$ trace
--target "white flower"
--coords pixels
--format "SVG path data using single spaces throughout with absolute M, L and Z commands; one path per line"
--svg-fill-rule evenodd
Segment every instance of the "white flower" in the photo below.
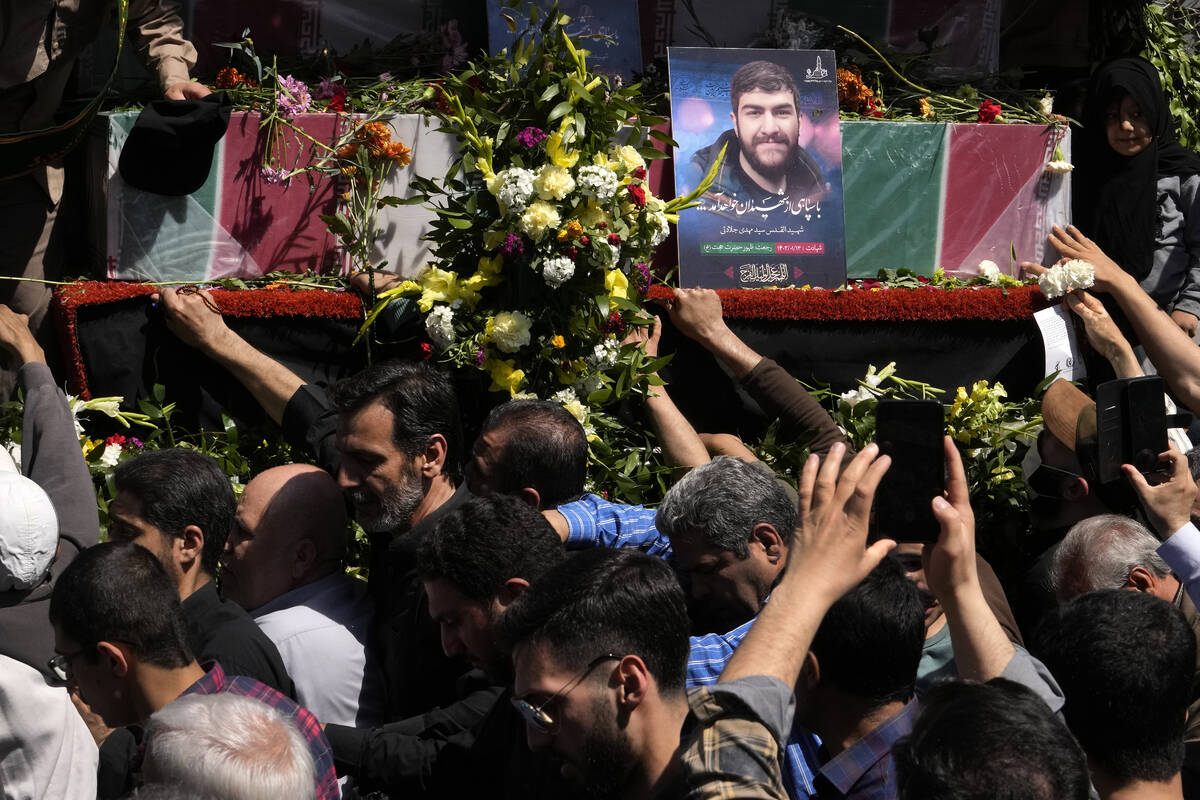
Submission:
M 565 405 L 578 399 L 574 389 L 568 387 L 553 394 L 550 399 L 554 402 Z
M 547 164 L 541 168 L 533 182 L 533 186 L 542 200 L 561 200 L 575 189 L 575 181 L 567 170 L 554 164 Z
M 453 323 L 454 312 L 450 307 L 443 305 L 437 305 L 427 315 L 425 321 L 425 327 L 432 343 L 439 351 L 445 351 L 453 344 L 456 338 Z
M 530 342 L 530 334 L 531 320 L 520 312 L 500 312 L 487 324 L 486 331 L 492 341 L 503 353 L 514 353 Z
M 531 171 L 519 168 L 509 168 L 498 174 L 498 190 L 496 194 L 499 201 L 507 207 L 519 211 L 524 210 L 534 191 L 534 175 Z
M 978 266 L 979 274 L 993 284 L 998 283 L 1000 274 L 999 267 L 994 261 L 988 260 L 983 260 Z
M 620 344 L 613 338 L 609 338 L 594 347 L 592 352 L 586 359 L 589 365 L 597 371 L 602 371 L 612 367 L 616 362 L 619 355 Z
M 840 395 L 840 399 L 845 402 L 852 408 L 860 401 L 871 399 L 875 396 L 868 388 L 860 386 L 859 388 L 845 392 Z
M 615 173 L 606 166 L 590 165 L 579 168 L 577 183 L 582 193 L 586 196 L 593 197 L 601 201 L 606 201 L 612 198 L 618 188 L 618 179 Z
M 557 288 L 574 276 L 575 264 L 571 259 L 564 256 L 546 259 L 543 263 L 542 275 L 547 285 L 552 288 Z
M 1053 174 L 1065 174 L 1071 172 L 1076 167 L 1068 161 L 1064 160 L 1053 160 L 1046 164 L 1045 170 Z
M 1054 298 L 1062 296 L 1075 289 L 1082 289 L 1091 287 L 1094 283 L 1094 266 L 1088 262 L 1080 259 L 1073 259 L 1062 264 L 1056 265 L 1039 277 L 1039 286 L 1043 294 L 1048 298 Z
M 114 443 L 108 443 L 105 447 L 99 461 L 101 465 L 111 468 L 116 466 L 120 458 L 122 451 L 122 445 Z
M 560 223 L 561 218 L 556 208 L 552 205 L 544 201 L 539 200 L 532 203 L 521 216 L 520 223 L 523 231 L 536 240 L 540 240 L 548 228 L 555 227 Z
M 655 230 L 651 233 L 650 244 L 651 247 L 656 247 L 668 237 L 669 233 L 669 222 L 665 214 L 658 212 L 652 212 L 650 215 L 650 222 L 655 226 Z
M 1054 101 L 1054 96 L 1047 92 L 1039 101 L 1040 110 L 1044 115 L 1049 116 L 1053 113 Z
M 620 253 L 618 248 L 606 242 L 599 242 L 597 244 L 602 253 L 607 253 L 607 257 L 601 256 L 601 260 L 599 266 L 606 269 L 611 269 L 615 267 L 619 261 Z

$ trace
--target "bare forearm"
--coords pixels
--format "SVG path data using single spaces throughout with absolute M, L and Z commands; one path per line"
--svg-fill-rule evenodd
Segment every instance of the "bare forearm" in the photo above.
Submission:
M 674 403 L 664 387 L 659 386 L 650 388 L 651 393 L 645 404 L 650 423 L 661 444 L 666 462 L 670 465 L 690 468 L 706 463 L 710 460 L 707 449 L 694 428 Z
M 957 672 L 960 678 L 984 681 L 1000 676 L 1016 651 L 988 604 L 977 580 L 960 588 L 941 601 L 947 619 Z
M 1116 281 L 1111 293 L 1129 319 L 1148 356 L 1168 384 L 1192 411 L 1200 409 L 1200 348 L 1190 339 L 1137 283 L 1131 276 L 1124 275 Z
M 794 685 L 817 630 L 832 601 L 825 602 L 798 582 L 785 580 L 772 593 L 770 602 L 759 612 L 757 620 L 742 642 L 734 652 L 721 675 L 720 681 L 724 682 L 752 675 L 774 676 L 789 686 Z

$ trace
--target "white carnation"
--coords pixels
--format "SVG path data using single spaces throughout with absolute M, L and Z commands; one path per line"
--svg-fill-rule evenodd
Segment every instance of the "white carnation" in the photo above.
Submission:
M 1054 101 L 1054 96 L 1047 92 L 1039 101 L 1040 110 L 1044 115 L 1049 116 L 1053 113 Z
M 1046 164 L 1045 170 L 1053 174 L 1065 174 L 1073 171 L 1074 165 L 1065 160 L 1053 160 Z
M 108 443 L 105 448 L 98 462 L 104 466 L 111 468 L 116 466 L 120 458 L 122 451 L 122 445 L 114 443 Z
M 541 168 L 534 181 L 533 186 L 542 200 L 561 200 L 575 189 L 575 181 L 567 170 L 554 164 L 547 164 Z
M 456 337 L 453 325 L 454 312 L 450 307 L 443 305 L 437 305 L 427 315 L 425 321 L 426 331 L 433 345 L 440 351 L 446 351 L 454 342 Z
M 1000 273 L 998 265 L 994 261 L 988 260 L 983 260 L 978 266 L 979 274 L 993 284 L 998 283 Z
M 557 288 L 573 276 L 576 264 L 569 258 L 561 256 L 544 260 L 542 274 L 547 285 L 552 288 Z
M 1055 265 L 1039 277 L 1039 286 L 1043 294 L 1048 298 L 1054 298 L 1062 296 L 1073 290 L 1089 288 L 1094 285 L 1094 266 L 1088 262 L 1080 259 L 1073 259 L 1062 264 Z
M 586 196 L 593 197 L 601 201 L 606 201 L 612 198 L 619 186 L 618 179 L 614 171 L 605 166 L 590 165 L 579 168 L 577 183 L 582 193 Z
M 498 174 L 499 184 L 497 195 L 500 202 L 511 209 L 519 211 L 524 209 L 533 194 L 535 176 L 531 171 L 519 168 L 509 168 Z
M 865 387 L 860 386 L 859 388 L 845 392 L 840 395 L 840 399 L 848 404 L 852 408 L 860 401 L 871 399 L 875 396 L 870 390 Z
M 669 222 L 665 214 L 658 212 L 652 212 L 650 215 L 650 221 L 655 226 L 655 230 L 651 233 L 650 243 L 651 247 L 656 247 L 664 241 L 669 234 Z

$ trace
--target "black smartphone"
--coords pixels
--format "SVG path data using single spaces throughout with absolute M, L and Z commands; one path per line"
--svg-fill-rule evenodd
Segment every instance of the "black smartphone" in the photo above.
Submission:
M 876 409 L 876 441 L 882 453 L 891 457 L 892 463 L 882 479 L 875 498 L 875 529 L 879 538 L 891 538 L 899 542 L 935 542 L 938 536 L 939 526 L 932 512 L 931 502 L 934 497 L 942 495 L 945 487 L 945 471 L 943 441 L 945 429 L 944 406 L 936 400 L 880 400 Z
M 1121 464 L 1131 463 L 1146 477 L 1163 470 L 1163 466 L 1158 460 L 1158 454 L 1167 450 L 1167 422 L 1164 398 L 1165 384 L 1160 376 L 1146 376 L 1136 378 L 1115 380 L 1099 385 L 1096 391 L 1097 427 L 1097 476 L 1101 485 L 1122 481 Z

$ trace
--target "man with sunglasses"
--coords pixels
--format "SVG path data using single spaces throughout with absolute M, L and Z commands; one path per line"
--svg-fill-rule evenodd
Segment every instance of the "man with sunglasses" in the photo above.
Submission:
M 428 598 L 429 613 L 440 628 L 442 647 L 447 657 L 467 659 L 475 668 L 460 683 L 460 701 L 422 715 L 369 730 L 327 724 L 325 731 L 331 742 L 339 772 L 353 776 L 361 792 L 383 791 L 394 797 L 500 797 L 505 798 L 562 797 L 567 788 L 555 763 L 525 747 L 523 716 L 510 701 L 511 669 L 495 639 L 495 621 L 541 576 L 565 557 L 557 534 L 536 509 L 518 497 L 495 495 L 471 500 L 447 514 L 421 544 L 417 552 L 417 570 Z

